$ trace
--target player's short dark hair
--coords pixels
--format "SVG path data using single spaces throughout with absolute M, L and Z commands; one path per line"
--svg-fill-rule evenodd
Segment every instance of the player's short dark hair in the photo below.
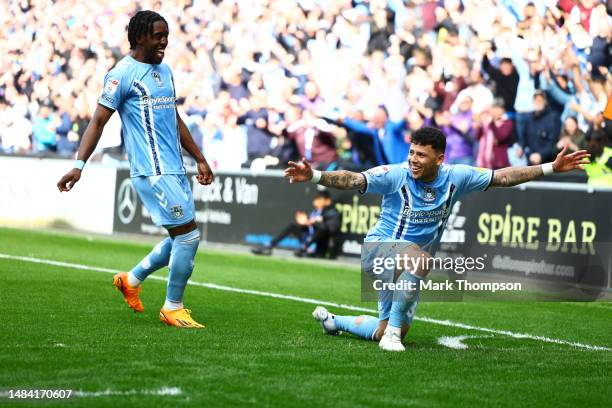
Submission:
M 128 36 L 128 40 L 130 44 L 130 49 L 134 49 L 137 44 L 137 39 L 141 36 L 147 34 L 151 34 L 153 30 L 153 24 L 158 21 L 162 21 L 167 24 L 167 21 L 159 14 L 153 11 L 147 10 L 142 10 L 133 15 L 130 20 L 127 28 Z
M 436 152 L 441 153 L 445 153 L 446 143 L 446 139 L 444 135 L 441 130 L 435 127 L 428 126 L 424 126 L 417 130 L 412 134 L 411 141 L 412 143 L 424 146 L 431 146 Z

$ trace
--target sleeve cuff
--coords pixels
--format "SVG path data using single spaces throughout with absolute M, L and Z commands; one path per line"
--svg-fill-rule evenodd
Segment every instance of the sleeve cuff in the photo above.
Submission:
M 489 182 L 488 181 L 487 185 L 483 191 L 487 191 L 491 185 L 494 177 L 494 170 L 491 170 L 491 174 Z
M 116 111 L 116 108 L 110 104 L 110 103 L 106 101 L 101 98 L 99 98 L 97 102 L 98 102 L 98 104 L 110 110 L 115 111 Z
M 363 190 L 358 190 L 358 193 L 363 195 L 364 194 L 367 192 L 368 186 L 368 179 L 367 175 L 363 172 L 361 173 L 360 173 L 364 178 L 365 182 L 365 186 Z

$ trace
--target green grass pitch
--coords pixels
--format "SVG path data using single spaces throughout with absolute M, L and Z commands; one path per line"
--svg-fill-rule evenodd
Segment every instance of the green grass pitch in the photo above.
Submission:
M 296 301 L 189 285 L 185 301 L 195 318 L 208 326 L 202 331 L 174 329 L 158 322 L 158 311 L 164 297 L 165 283 L 157 279 L 144 282 L 142 296 L 146 311 L 142 315 L 131 312 L 111 285 L 112 274 L 0 257 L 0 306 L 3 314 L 0 335 L 0 389 L 79 389 L 83 394 L 68 401 L 14 402 L 0 396 L 0 406 L 113 406 L 118 407 L 215 406 L 332 406 L 336 407 L 479 406 L 559 406 L 609 407 L 612 400 L 612 350 L 594 350 L 416 320 L 407 340 L 407 352 L 397 354 L 384 353 L 373 343 L 349 336 L 325 336 L 310 315 L 315 305 Z M 360 303 L 358 268 L 209 251 L 199 251 L 191 280 L 372 308 L 376 305 Z M 612 303 L 426 303 L 419 305 L 419 316 L 597 346 L 612 347 Z M 45 232 L 0 229 L 0 254 L 29 257 L 127 271 L 147 253 L 152 245 Z M 470 348 L 458 351 L 438 344 L 439 336 L 478 336 L 464 341 Z M 156 395 L 165 389 L 175 389 L 174 395 Z M 352 314 L 356 312 L 330 308 L 335 313 Z M 155 275 L 166 276 L 166 269 Z

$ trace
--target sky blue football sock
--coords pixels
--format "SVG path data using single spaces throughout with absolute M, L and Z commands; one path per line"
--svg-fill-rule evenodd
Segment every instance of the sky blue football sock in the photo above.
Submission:
M 391 306 L 392 308 L 393 295 L 393 291 L 386 289 L 384 290 L 380 290 L 378 294 L 379 294 L 378 307 L 379 316 L 379 320 L 388 320 L 390 316 Z
M 190 276 L 191 276 L 194 266 L 194 260 L 200 239 L 200 234 L 198 228 L 192 231 L 181 235 L 174 236 L 169 264 L 169 275 L 166 299 L 171 302 L 181 302 L 183 299 L 184 290 Z
M 138 280 L 143 281 L 152 273 L 159 269 L 168 265 L 172 247 L 173 239 L 169 237 L 156 245 L 150 253 L 145 257 L 130 271 Z
M 408 271 L 404 271 L 397 279 L 396 283 L 405 283 L 411 282 L 415 285 L 413 290 L 395 290 L 389 321 L 389 325 L 397 328 L 401 328 L 403 323 L 407 321 L 406 315 L 410 311 L 415 311 L 414 304 L 418 302 L 420 283 L 422 278 L 412 274 Z
M 363 315 L 361 316 L 335 316 L 334 321 L 337 329 L 343 331 L 348 332 L 352 334 L 363 338 L 367 340 L 373 340 L 378 326 L 379 319 L 372 316 Z

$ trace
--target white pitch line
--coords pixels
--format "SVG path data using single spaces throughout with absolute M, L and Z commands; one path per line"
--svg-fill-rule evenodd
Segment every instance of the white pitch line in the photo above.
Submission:
M 72 394 L 77 397 L 92 397 L 115 396 L 143 395 L 168 396 L 175 396 L 182 395 L 181 389 L 176 387 L 162 387 L 164 388 L 149 390 L 130 390 L 126 391 L 114 390 L 109 389 L 102 391 L 76 391 Z
M 415 316 L 414 320 L 440 325 L 507 336 L 518 339 L 527 339 L 596 351 L 612 351 L 612 348 L 581 343 L 535 335 L 475 326 L 453 321 L 436 319 L 422 316 Z M 238 288 L 210 283 L 188 281 L 189 285 L 202 287 L 224 291 L 288 300 L 304 303 L 334 307 L 349 310 L 376 314 L 378 312 L 373 309 L 319 300 L 315 299 L 262 291 Z M 116 274 L 123 271 L 115 269 L 98 267 L 30 257 L 18 256 L 0 253 L 0 259 L 7 259 L 76 269 Z M 151 275 L 147 278 L 150 279 L 167 282 L 168 278 Z
M 468 339 L 485 338 L 494 337 L 490 335 L 483 336 L 465 335 L 459 336 L 443 336 L 437 339 L 438 344 L 454 349 L 460 350 L 464 350 L 470 347 L 466 344 L 462 342 Z
M 158 389 L 126 390 L 127 391 L 107 389 L 103 391 L 86 391 L 78 390 L 71 393 L 70 397 L 94 397 L 117 396 L 143 395 L 166 396 L 179 396 L 183 394 L 182 390 L 177 387 L 163 387 Z M 0 398 L 9 398 L 10 396 L 9 392 L 4 390 L 0 392 Z

